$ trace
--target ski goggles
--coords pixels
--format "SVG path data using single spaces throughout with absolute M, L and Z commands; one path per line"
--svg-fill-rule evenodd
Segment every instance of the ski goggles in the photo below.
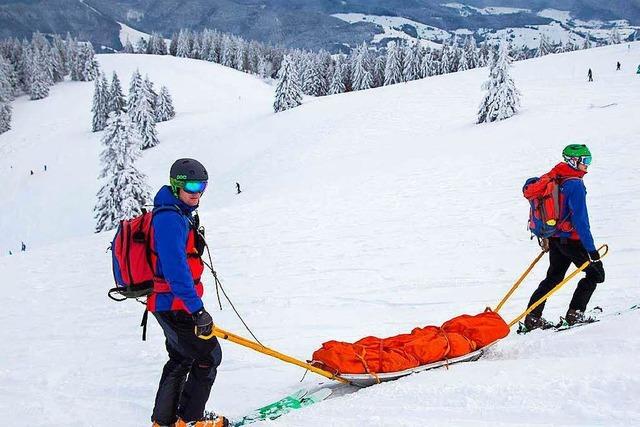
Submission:
M 200 193 L 204 192 L 207 186 L 207 181 L 182 181 L 180 186 L 184 191 L 190 194 Z
M 579 158 L 579 162 L 587 166 L 588 166 L 591 164 L 592 160 L 592 156 L 583 156 Z

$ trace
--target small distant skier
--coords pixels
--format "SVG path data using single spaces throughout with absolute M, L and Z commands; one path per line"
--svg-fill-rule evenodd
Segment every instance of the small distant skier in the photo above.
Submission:
M 179 159 L 170 167 L 170 185 L 163 186 L 154 197 L 154 208 L 168 206 L 176 208 L 158 211 L 153 217 L 154 244 L 152 255 L 152 263 L 154 270 L 154 289 L 147 301 L 147 309 L 154 315 L 164 332 L 169 360 L 165 364 L 156 396 L 152 417 L 153 427 L 228 427 L 228 421 L 224 416 L 205 417 L 204 410 L 216 377 L 222 354 L 220 345 L 215 337 L 207 340 L 201 339 L 198 335 L 209 335 L 213 327 L 212 317 L 206 310 L 202 301 L 203 285 L 200 280 L 203 270 L 204 233 L 200 231 L 198 217 L 195 213 L 208 182 L 208 173 L 201 163 L 193 159 Z
M 593 74 L 591 69 L 589 67 L 588 74 L 588 80 L 589 82 L 593 82 Z
M 21 242 L 21 251 L 24 251 L 22 252 L 26 251 L 26 246 L 24 242 Z
M 47 171 L 47 166 L 45 163 L 44 167 L 44 171 Z
M 545 278 L 531 296 L 528 307 L 530 307 L 563 280 L 568 269 L 572 263 L 579 267 L 586 261 L 592 262 L 584 271 L 587 275 L 579 281 L 565 317 L 566 322 L 570 325 L 585 321 L 585 313 L 587 305 L 597 285 L 605 280 L 604 268 L 591 233 L 586 203 L 586 190 L 583 180 L 592 159 L 591 153 L 586 145 L 578 144 L 570 144 L 562 152 L 564 161 L 555 166 L 547 175 L 561 179 L 560 194 L 561 205 L 560 209 L 565 219 L 561 228 L 548 240 L 550 265 Z M 542 318 L 545 303 L 543 302 L 525 317 L 525 327 L 529 330 L 550 327 L 551 323 Z
M 33 170 L 30 170 L 30 175 L 34 175 L 34 174 Z
M 637 74 L 640 74 L 640 65 L 638 65 L 637 72 Z
M 237 194 L 240 194 L 242 192 L 240 186 L 240 185 L 237 181 L 236 184 Z
M 619 61 L 617 62 L 616 71 L 620 71 L 621 69 L 621 64 Z

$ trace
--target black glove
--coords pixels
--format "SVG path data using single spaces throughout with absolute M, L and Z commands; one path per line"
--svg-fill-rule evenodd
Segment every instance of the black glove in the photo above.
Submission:
M 197 336 L 204 335 L 210 335 L 213 327 L 213 321 L 211 315 L 203 308 L 198 311 L 192 315 L 196 326 L 196 332 L 195 332 Z
M 588 269 L 590 269 L 596 280 L 596 283 L 603 283 L 605 280 L 605 273 L 602 261 L 600 259 L 600 255 L 597 251 L 589 252 L 590 264 Z

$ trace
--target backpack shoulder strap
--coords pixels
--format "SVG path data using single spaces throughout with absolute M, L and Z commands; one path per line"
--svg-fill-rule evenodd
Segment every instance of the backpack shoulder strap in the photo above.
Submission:
M 155 214 L 164 211 L 174 211 L 183 214 L 182 210 L 177 206 L 175 205 L 167 205 L 163 206 L 154 207 L 151 214 Z

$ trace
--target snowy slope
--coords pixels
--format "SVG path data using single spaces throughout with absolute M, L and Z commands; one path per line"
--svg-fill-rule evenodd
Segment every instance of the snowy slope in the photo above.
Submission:
M 587 142 L 594 153 L 594 163 L 586 180 L 593 233 L 598 243 L 610 243 L 611 253 L 605 260 L 608 281 L 597 289 L 592 302 L 612 312 L 640 301 L 638 279 L 640 200 L 634 195 L 640 187 L 637 148 L 640 78 L 634 72 L 640 60 L 640 43 L 557 55 L 516 63 L 513 76 L 524 96 L 522 113 L 506 122 L 479 126 L 473 124 L 486 69 L 451 74 L 395 86 L 311 100 L 299 108 L 275 115 L 270 112 L 270 88 L 249 76 L 196 61 L 123 55 L 99 58 L 105 67 L 129 73 L 142 61 L 161 61 L 148 68 L 152 79 L 170 86 L 180 115 L 160 128 L 161 145 L 145 153 L 141 165 L 155 187 L 164 182 L 172 159 L 189 154 L 204 160 L 213 178 L 200 210 L 220 277 L 237 306 L 263 343 L 303 359 L 327 339 L 353 340 L 368 335 L 386 336 L 494 305 L 538 251 L 525 230 L 527 207 L 519 191 L 525 178 L 545 172 L 559 160 L 559 151 L 569 142 Z M 142 310 L 137 304 L 113 304 L 104 293 L 111 283 L 107 245 L 112 234 L 90 235 L 90 210 L 97 185 L 97 136 L 88 133 L 90 84 L 61 85 L 42 103 L 17 101 L 15 129 L 0 137 L 1 197 L 17 214 L 2 210 L 1 239 L 38 229 L 38 248 L 18 255 L 0 257 L 0 276 L 6 289 L 0 336 L 0 413 L 30 425 L 140 426 L 147 423 L 164 358 L 161 329 L 151 320 L 148 343 L 141 343 L 137 326 Z M 627 331 L 640 320 L 639 312 L 560 334 L 542 332 L 505 338 L 482 361 L 418 375 L 319 404 L 270 424 L 292 426 L 540 424 L 569 425 L 633 425 L 639 422 L 640 368 L 636 362 L 640 337 Z M 298 388 L 302 371 L 225 342 L 223 362 L 208 407 L 236 416 Z M 205 277 L 206 303 L 220 327 L 246 334 L 229 308 L 217 313 L 211 277 Z M 520 313 L 545 269 L 543 261 L 502 313 L 509 320 Z M 545 314 L 551 319 L 563 314 L 573 291 L 570 285 L 549 302 Z M 24 170 L 57 156 L 46 175 L 13 177 L 7 164 Z M 88 182 L 60 173 L 64 159 L 78 159 Z M 33 124 L 33 119 L 61 109 L 68 112 L 69 120 Z M 83 227 L 73 228 L 64 222 L 65 208 Z M 585 83 L 587 67 L 593 68 L 595 83 Z M 233 193 L 236 179 L 244 188 L 240 197 Z M 36 135 L 51 135 L 50 142 L 37 141 Z M 623 71 L 615 72 L 615 61 L 622 61 Z M 305 384 L 319 379 L 309 374 Z M 85 206 L 79 215 L 72 206 Z
M 1 198 L 12 206 L 12 212 L 0 216 L 0 253 L 19 250 L 21 240 L 31 247 L 68 237 L 89 234 L 95 224 L 91 214 L 99 186 L 97 179 L 101 133 L 91 133 L 91 105 L 93 93 L 93 83 L 67 81 L 52 88 L 50 97 L 36 103 L 23 96 L 14 102 L 13 129 L 0 137 L 0 178 L 6 185 L 0 191 Z M 143 168 L 147 164 L 153 186 L 164 181 L 167 167 L 179 155 L 195 155 L 205 149 L 210 152 L 220 171 L 231 167 L 234 161 L 252 155 L 254 149 L 260 150 L 260 141 L 240 143 L 230 148 L 226 142 L 226 133 L 271 113 L 272 87 L 255 77 L 206 61 L 185 60 L 169 56 L 135 55 L 118 54 L 97 56 L 110 82 L 112 71 L 117 71 L 126 95 L 132 73 L 138 69 L 156 84 L 156 90 L 165 84 L 173 96 L 177 114 L 176 119 L 157 125 L 162 149 L 149 152 L 142 162 Z M 46 163 L 48 171 L 43 170 Z

